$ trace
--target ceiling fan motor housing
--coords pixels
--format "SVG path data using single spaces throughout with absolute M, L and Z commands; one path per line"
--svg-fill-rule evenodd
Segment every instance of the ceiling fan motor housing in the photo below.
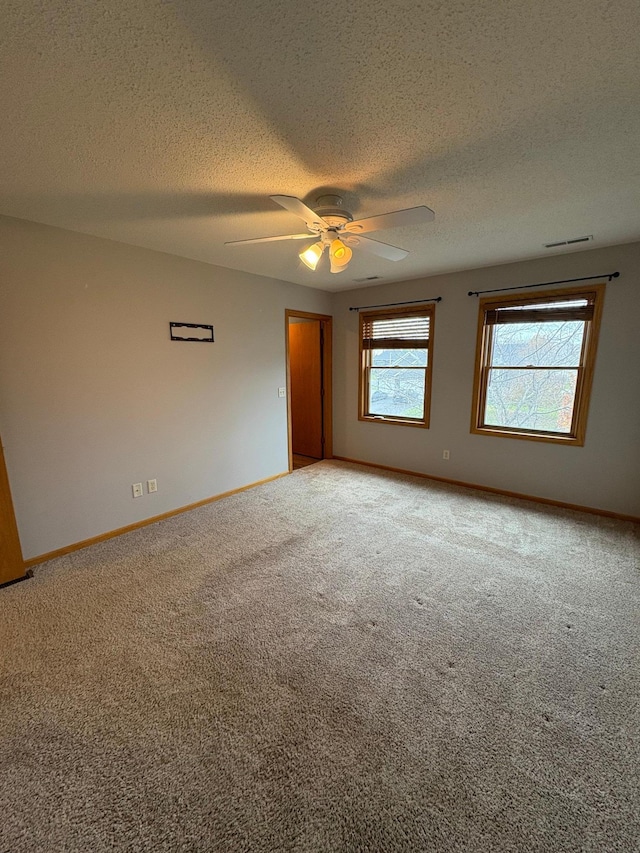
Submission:
M 325 195 L 317 198 L 314 212 L 326 222 L 330 227 L 337 228 L 353 220 L 353 216 L 347 211 L 342 208 L 342 197 L 335 195 Z

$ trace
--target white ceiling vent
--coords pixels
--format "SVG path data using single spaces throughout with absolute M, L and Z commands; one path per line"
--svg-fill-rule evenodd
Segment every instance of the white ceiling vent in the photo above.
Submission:
M 589 242 L 593 241 L 593 235 L 589 235 L 580 237 L 568 239 L 544 244 L 545 248 L 553 248 Z
M 360 283 L 377 280 L 379 280 L 383 277 L 376 275 L 372 275 L 374 276 L 363 277 L 365 278 L 358 278 L 352 280 L 355 282 Z

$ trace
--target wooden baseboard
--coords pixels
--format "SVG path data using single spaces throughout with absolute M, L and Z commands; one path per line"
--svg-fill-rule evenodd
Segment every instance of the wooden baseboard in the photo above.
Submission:
M 491 487 L 424 473 L 346 457 L 334 455 L 334 459 L 392 472 L 399 473 L 481 491 L 558 507 L 617 519 L 636 523 L 640 523 L 640 517 L 618 513 L 602 509 L 569 503 L 507 490 Z
M 327 458 L 436 481 L 471 489 L 539 503 L 637 523 L 640 523 L 640 517 L 622 514 L 602 509 L 575 504 L 477 484 L 356 459 L 335 455 Z M 220 494 L 102 534 L 23 561 L 25 571 L 36 565 L 90 546 L 194 509 L 210 504 L 230 496 L 286 476 L 291 472 L 287 471 Z
M 189 511 L 218 501 L 222 499 L 281 478 L 291 473 L 286 471 L 252 483 L 182 507 L 140 521 L 61 548 L 29 559 L 24 561 L 25 570 L 36 565 L 124 534 Z

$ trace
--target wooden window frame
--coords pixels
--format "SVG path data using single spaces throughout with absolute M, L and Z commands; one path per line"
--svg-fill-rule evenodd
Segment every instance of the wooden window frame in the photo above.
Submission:
M 537 291 L 531 294 L 519 294 L 481 299 L 479 308 L 471 425 L 471 433 L 579 446 L 584 446 L 588 413 L 605 291 L 605 284 L 596 284 L 585 288 L 570 288 L 547 291 Z M 558 433 L 484 424 L 484 418 L 493 330 L 494 326 L 487 323 L 487 312 L 516 305 L 534 305 L 564 298 L 577 299 L 588 299 L 593 308 L 592 317 L 585 322 L 580 363 L 577 370 L 576 392 L 574 400 L 570 433 Z
M 363 422 L 424 428 L 429 428 L 433 361 L 433 349 L 435 318 L 435 305 L 431 303 L 426 303 L 421 306 L 404 307 L 374 311 L 360 312 L 359 327 L 359 406 L 358 419 Z M 378 415 L 368 414 L 370 357 L 371 349 L 366 349 L 363 345 L 363 326 L 365 321 L 373 319 L 391 319 L 399 316 L 418 317 L 429 316 L 429 336 L 427 342 L 427 365 L 425 371 L 424 404 L 424 413 L 421 419 L 412 419 L 386 415 Z

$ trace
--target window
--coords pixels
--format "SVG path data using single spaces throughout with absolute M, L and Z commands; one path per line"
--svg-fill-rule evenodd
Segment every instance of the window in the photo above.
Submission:
M 587 411 L 596 351 L 598 331 L 605 285 L 597 285 L 585 291 L 572 290 L 484 299 L 480 304 L 479 324 L 472 424 L 472 432 L 584 445 Z
M 360 313 L 360 352 L 361 360 L 360 383 L 360 420 L 428 427 L 431 380 L 434 305 L 395 309 L 380 312 Z

